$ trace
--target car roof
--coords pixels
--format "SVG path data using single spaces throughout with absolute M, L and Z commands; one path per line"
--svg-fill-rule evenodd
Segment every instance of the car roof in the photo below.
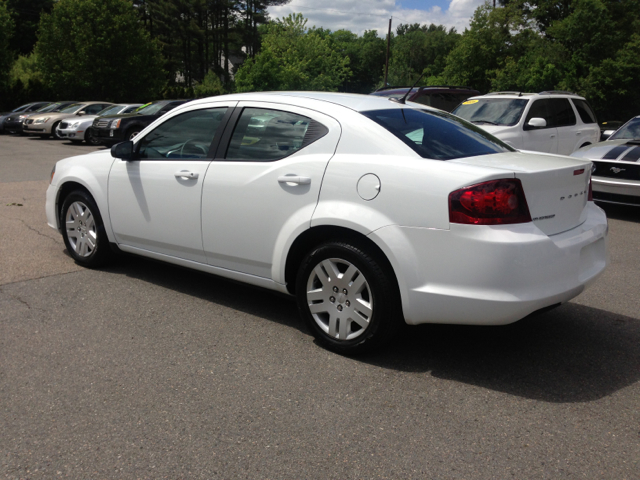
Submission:
M 191 101 L 188 105 L 190 106 L 201 103 L 207 103 L 213 101 L 229 100 L 230 101 L 246 101 L 285 102 L 289 99 L 308 99 L 338 105 L 359 112 L 384 109 L 407 108 L 418 108 L 423 109 L 436 110 L 424 105 L 410 102 L 406 104 L 402 104 L 392 101 L 387 97 L 380 96 L 346 93 L 301 91 L 290 91 L 286 92 L 273 92 L 243 93 L 204 98 Z

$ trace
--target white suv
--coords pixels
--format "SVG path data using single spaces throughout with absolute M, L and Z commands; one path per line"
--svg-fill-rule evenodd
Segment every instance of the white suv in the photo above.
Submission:
M 600 132 L 595 115 L 585 99 L 573 93 L 561 91 L 546 91 L 541 93 L 497 92 L 470 98 L 458 106 L 452 113 L 477 125 L 511 146 L 518 149 L 568 155 L 582 147 L 599 141 Z

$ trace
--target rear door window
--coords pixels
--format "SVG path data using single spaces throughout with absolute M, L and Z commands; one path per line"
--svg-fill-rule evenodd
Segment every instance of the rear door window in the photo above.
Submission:
M 235 127 L 225 158 L 229 160 L 265 162 L 279 160 L 296 152 L 325 135 L 328 131 L 327 127 L 307 117 L 289 112 L 259 108 L 244 108 Z

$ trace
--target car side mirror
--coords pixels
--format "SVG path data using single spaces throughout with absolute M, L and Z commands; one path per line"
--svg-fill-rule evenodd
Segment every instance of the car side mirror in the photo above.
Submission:
M 112 146 L 111 153 L 112 157 L 126 161 L 130 161 L 134 159 L 133 141 L 125 141 Z
M 534 128 L 543 128 L 547 126 L 547 122 L 544 118 L 536 117 L 532 117 L 527 124 L 529 127 Z
M 614 130 L 605 130 L 605 131 L 601 133 L 601 137 L 600 140 L 603 141 L 609 139 L 609 137 L 616 131 Z
M 87 112 L 83 110 L 83 111 L 78 112 L 77 115 L 80 116 L 87 114 L 85 113 Z

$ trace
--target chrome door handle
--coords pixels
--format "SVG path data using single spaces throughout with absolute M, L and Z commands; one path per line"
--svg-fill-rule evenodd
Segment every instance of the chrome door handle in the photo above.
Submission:
M 199 174 L 194 172 L 183 170 L 184 171 L 179 171 L 174 174 L 175 177 L 178 178 L 197 179 L 199 176 Z
M 300 185 L 307 185 L 311 183 L 311 178 L 302 176 L 292 175 L 283 175 L 278 177 L 278 183 L 284 183 Z
M 581 135 L 581 132 L 576 132 L 576 135 Z

